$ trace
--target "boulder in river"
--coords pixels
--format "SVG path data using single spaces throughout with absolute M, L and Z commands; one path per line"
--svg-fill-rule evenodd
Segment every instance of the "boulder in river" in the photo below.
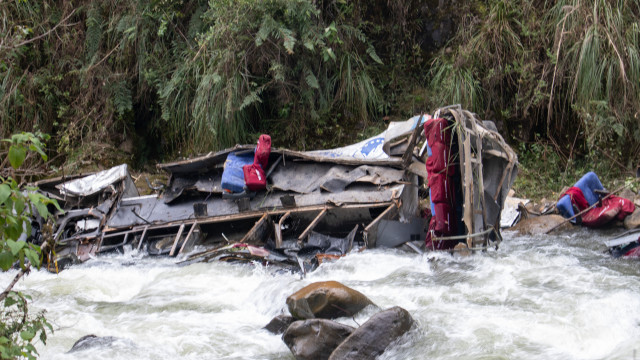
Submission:
M 77 340 L 69 351 L 68 353 L 72 353 L 78 351 L 80 351 L 95 347 L 110 346 L 115 342 L 122 339 L 115 337 L 111 336 L 107 336 L 101 337 L 91 334 L 90 335 L 86 335 Z
M 637 205 L 633 213 L 627 216 L 624 220 L 624 225 L 626 229 L 634 229 L 640 227 L 640 207 L 638 206 Z
M 561 215 L 554 214 L 550 215 L 546 215 L 528 218 L 521 221 L 510 229 L 517 231 L 522 235 L 531 235 L 544 234 L 548 232 L 553 228 L 555 233 L 570 229 L 573 225 L 563 217 Z
M 361 293 L 338 282 L 334 281 L 327 281 L 325 282 L 319 282 L 308 285 L 287 298 L 286 303 L 292 316 L 297 319 L 302 319 L 321 318 L 330 319 L 347 316 L 352 316 L 364 308 L 369 305 L 373 305 L 373 302 Z
M 264 328 L 265 329 L 274 334 L 283 334 L 286 330 L 295 320 L 292 316 L 286 315 L 278 315 L 271 320 Z
M 340 344 L 355 330 L 353 327 L 338 323 L 334 321 L 325 319 L 311 319 L 295 321 L 291 324 L 283 334 L 283 340 L 297 360 L 307 360 L 328 359 L 334 350 Z
M 410 330 L 414 322 L 413 318 L 405 309 L 396 306 L 376 314 L 358 328 L 334 350 L 329 359 L 332 360 L 372 360 L 384 352 L 389 345 Z

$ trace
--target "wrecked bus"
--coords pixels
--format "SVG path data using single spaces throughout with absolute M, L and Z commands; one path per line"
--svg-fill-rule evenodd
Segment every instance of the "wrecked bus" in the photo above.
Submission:
M 355 249 L 407 246 L 416 251 L 460 249 L 485 250 L 501 241 L 499 229 L 500 212 L 517 172 L 517 157 L 491 123 L 479 120 L 476 115 L 457 106 L 437 109 L 433 116 L 423 114 L 402 122 L 393 122 L 379 135 L 342 148 L 302 152 L 275 148 L 270 150 L 259 170 L 265 177 L 264 189 L 252 191 L 242 186 L 231 190 L 224 179 L 243 172 L 238 168 L 249 166 L 255 155 L 256 145 L 238 145 L 232 148 L 194 158 L 157 165 L 158 169 L 168 174 L 168 183 L 154 195 L 140 196 L 125 164 L 94 174 L 44 180 L 34 184 L 47 196 L 57 199 L 66 212 L 57 214 L 48 241 L 53 242 L 47 268 L 58 270 L 68 265 L 85 261 L 104 252 L 132 249 L 154 255 L 179 256 L 180 262 L 211 261 L 255 261 L 280 264 L 306 271 L 329 259 L 340 257 Z M 33 242 L 41 243 L 48 238 L 36 230 Z M 45 227 L 41 220 L 33 223 L 37 230 Z M 440 136 L 447 141 L 441 144 L 431 141 Z M 437 197 L 443 190 L 450 198 Z

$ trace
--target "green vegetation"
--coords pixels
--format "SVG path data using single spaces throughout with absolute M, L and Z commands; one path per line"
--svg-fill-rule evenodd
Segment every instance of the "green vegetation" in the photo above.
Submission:
M 640 57 L 639 29 L 640 2 L 633 0 L 608 1 L 600 0 L 570 0 L 551 2 L 524 0 L 493 0 L 475 8 L 464 20 L 465 26 L 460 29 L 453 40 L 435 59 L 429 76 L 431 88 L 442 89 L 437 102 L 459 103 L 479 113 L 495 118 L 513 144 L 518 143 L 529 144 L 518 148 L 522 158 L 533 157 L 547 162 L 539 168 L 548 173 L 559 173 L 565 178 L 582 167 L 575 164 L 588 159 L 592 164 L 614 161 L 618 170 L 635 166 L 640 153 L 640 123 L 638 119 L 640 108 Z
M 594 153 L 584 157 L 566 162 L 554 149 L 551 145 L 540 142 L 526 146 L 522 144 L 519 150 L 519 170 L 513 189 L 517 192 L 515 196 L 537 200 L 544 198 L 550 201 L 555 201 L 565 187 L 569 187 L 589 171 L 593 171 L 598 174 L 601 181 L 606 188 L 612 190 L 624 185 L 636 193 L 640 188 L 632 175 L 624 171 L 624 167 L 608 158 L 604 160 Z
M 0 136 L 5 137 L 19 130 L 52 133 L 51 147 L 58 155 L 51 162 L 72 172 L 89 162 L 106 166 L 125 161 L 142 167 L 150 159 L 159 160 L 217 150 L 238 143 L 253 142 L 259 132 L 271 133 L 275 146 L 309 149 L 347 144 L 385 126 L 385 120 L 398 120 L 456 102 L 493 121 L 524 160 L 542 152 L 554 161 L 540 168 L 561 183 L 592 162 L 615 164 L 603 170 L 615 174 L 634 168 L 640 155 L 640 42 L 640 1 L 636 0 L 514 0 L 471 0 L 447 4 L 432 0 L 369 1 L 255 0 L 125 0 L 63 2 L 16 0 L 0 2 L 0 12 L 5 20 L 0 23 Z
M 0 309 L 0 359 L 13 359 L 24 358 L 35 359 L 37 353 L 34 343 L 39 340 L 46 344 L 47 330 L 52 332 L 52 328 L 42 313 L 31 315 L 28 308 L 29 296 L 12 290 L 19 279 L 30 271 L 31 267 L 39 268 L 41 264 L 42 248 L 32 243 L 20 239 L 21 235 L 31 236 L 32 227 L 31 222 L 37 214 L 46 221 L 50 216 L 48 204 L 59 208 L 57 203 L 36 192 L 35 188 L 22 186 L 16 179 L 10 176 L 5 178 L 0 176 L 0 271 L 8 271 L 15 263 L 19 271 L 12 281 L 0 295 L 0 302 L 4 303 Z M 3 163 L 9 162 L 12 169 L 17 170 L 27 159 L 27 155 L 32 152 L 40 155 L 43 160 L 47 159 L 42 141 L 46 137 L 41 134 L 21 133 L 3 141 L 9 144 L 7 159 Z

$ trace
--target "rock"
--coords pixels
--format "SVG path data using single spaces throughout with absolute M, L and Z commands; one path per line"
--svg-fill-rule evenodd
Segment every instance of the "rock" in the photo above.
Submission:
M 626 188 L 618 195 L 621 197 L 627 199 L 633 203 L 636 195 L 633 191 L 628 188 Z
M 297 360 L 309 359 L 311 360 L 320 359 L 328 359 L 336 347 L 344 341 L 355 329 L 355 328 L 335 322 L 336 321 L 322 319 L 297 320 L 291 324 L 283 334 L 283 340 Z
M 636 207 L 633 213 L 627 216 L 624 220 L 624 227 L 627 229 L 632 229 L 640 227 L 640 207 L 636 206 Z
M 454 254 L 458 255 L 459 256 L 469 256 L 472 254 L 471 253 L 468 248 L 467 244 L 463 243 L 458 243 L 454 248 Z
M 329 358 L 331 360 L 341 360 L 345 359 L 354 360 L 365 360 L 374 359 L 385 351 L 389 345 L 410 330 L 414 322 L 410 314 L 404 309 L 400 307 L 392 307 L 373 316 L 366 322 L 356 330 L 335 349 Z
M 297 319 L 325 318 L 330 319 L 347 316 L 352 316 L 367 306 L 373 304 L 371 300 L 361 293 L 338 282 L 334 281 L 328 281 L 326 282 L 319 282 L 308 285 L 287 298 L 286 303 L 292 316 Z
M 106 346 L 112 345 L 114 342 L 120 339 L 112 336 L 99 337 L 95 335 L 91 334 L 90 335 L 86 335 L 77 340 L 72 347 L 68 352 L 69 353 L 80 351 L 95 347 Z
M 271 320 L 271 321 L 263 328 L 274 334 L 283 334 L 286 330 L 295 320 L 292 316 L 284 315 L 278 315 Z
M 568 221 L 565 222 L 566 219 L 560 215 L 554 214 L 550 215 L 546 215 L 528 218 L 521 221 L 513 227 L 511 229 L 516 231 L 522 235 L 528 235 L 545 234 L 551 229 L 555 228 L 554 232 L 559 232 L 571 229 L 573 225 Z M 563 224 L 556 228 L 559 224 Z

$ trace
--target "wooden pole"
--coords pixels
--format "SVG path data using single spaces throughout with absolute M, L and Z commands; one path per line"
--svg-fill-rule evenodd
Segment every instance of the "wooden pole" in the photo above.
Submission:
M 315 227 L 326 214 L 328 208 L 324 208 L 316 217 L 312 222 L 303 232 L 298 238 L 298 241 L 301 242 Z

